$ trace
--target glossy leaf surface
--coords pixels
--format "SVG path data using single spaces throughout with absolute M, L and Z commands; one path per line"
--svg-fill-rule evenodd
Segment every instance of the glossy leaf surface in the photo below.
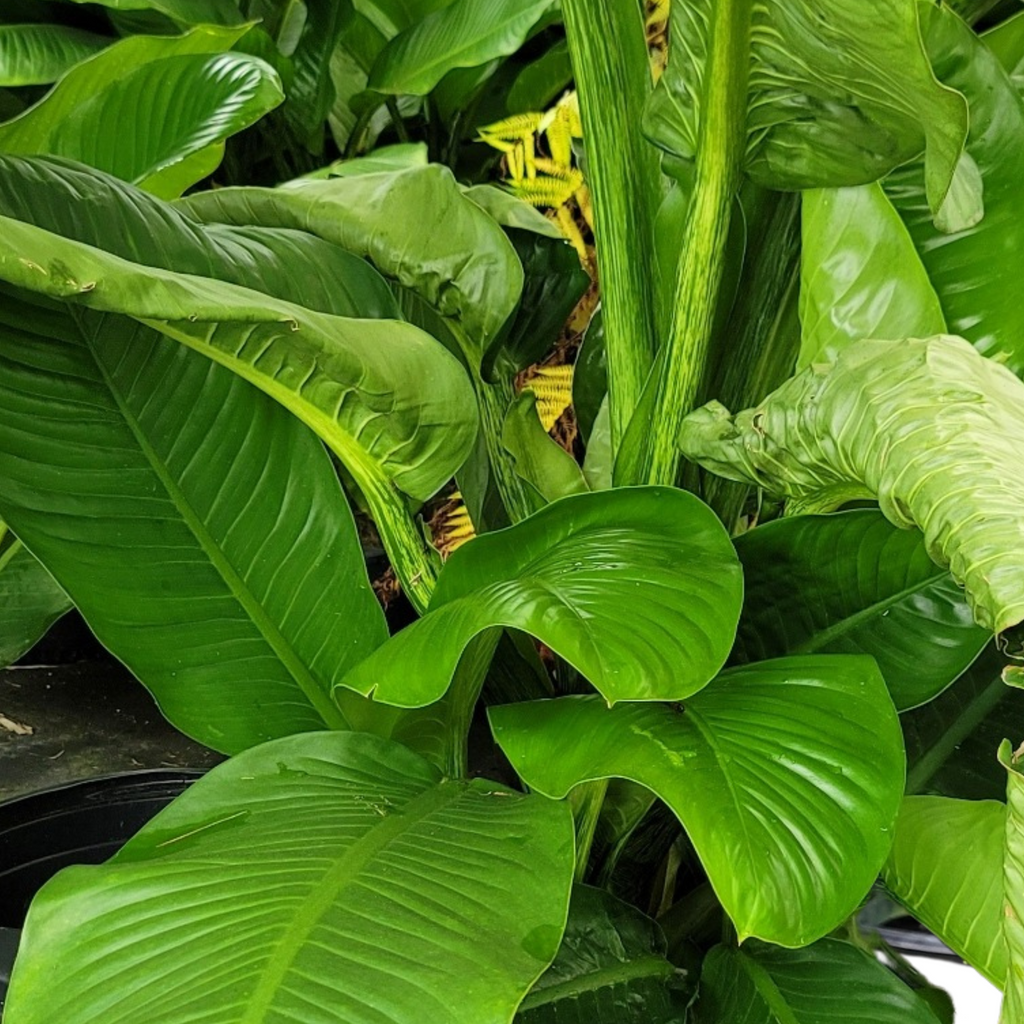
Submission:
M 786 946 L 801 946 L 825 935 L 858 906 L 886 857 L 903 788 L 904 758 L 897 717 L 878 670 L 869 658 L 807 655 L 733 669 L 681 705 L 623 704 L 610 709 L 597 697 L 573 697 L 491 708 L 489 714 L 495 738 L 525 783 L 548 796 L 562 797 L 581 782 L 605 778 L 625 778 L 648 787 L 672 809 L 689 835 L 716 892 L 742 937 L 755 936 Z
M 534 26 L 552 5 L 552 0 L 456 0 L 446 6 L 430 14 L 392 39 L 378 57 L 369 77 L 369 87 L 383 93 L 425 95 L 435 88 L 444 76 L 454 69 L 479 67 L 494 59 L 515 53 L 523 44 Z
M 1007 967 L 1007 952 L 1003 934 L 1003 854 L 1006 830 L 1006 806 L 1000 801 L 955 800 L 941 797 L 916 796 L 905 799 L 896 826 L 894 845 L 882 876 L 888 889 L 921 923 L 997 986 L 1003 987 Z
M 514 527 L 480 536 L 457 550 L 445 565 L 427 615 L 397 635 L 344 680 L 345 686 L 401 706 L 422 706 L 439 698 L 447 689 L 463 652 L 474 636 L 503 626 L 530 633 L 577 668 L 608 701 L 681 699 L 701 689 L 721 667 L 732 643 L 742 595 L 742 580 L 734 550 L 717 518 L 703 503 L 683 491 L 661 488 L 635 488 L 572 496 L 553 503 Z
M 666 942 L 655 921 L 605 891 L 578 884 L 573 890 L 567 926 L 557 957 L 526 998 L 515 1017 L 515 1024 L 684 1024 L 686 1010 L 695 982 L 666 960 Z
M 63 156 L 82 161 L 168 199 L 176 196 L 219 166 L 225 138 L 245 128 L 282 101 L 283 95 L 276 74 L 264 61 L 241 53 L 225 53 L 243 31 L 204 26 L 179 37 L 137 36 L 126 38 L 72 69 L 39 103 L 0 128 L 0 152 Z M 130 134 L 110 126 L 133 125 Z
M 719 945 L 705 958 L 695 1024 L 891 1024 L 938 1024 L 938 1020 L 924 1001 L 866 952 L 839 940 L 825 939 L 804 950 L 784 950 L 753 942 L 738 950 Z
M 826 516 L 801 516 L 776 520 L 736 538 L 736 548 L 744 567 L 746 599 L 733 657 L 740 664 L 788 654 L 821 653 L 868 654 L 876 659 L 899 711 L 927 702 L 947 687 L 974 661 L 991 637 L 975 624 L 962 592 L 949 575 L 930 560 L 919 532 L 895 529 L 878 511 L 861 510 Z
M 899 0 L 871 8 L 854 0 L 828 0 L 811 8 L 775 0 L 754 0 L 751 6 L 749 97 L 748 101 L 746 170 L 754 181 L 767 187 L 785 190 L 856 185 L 878 180 L 894 167 L 925 149 L 928 197 L 932 212 L 938 212 L 947 194 L 968 131 L 968 110 L 963 96 L 936 81 L 921 40 L 916 0 Z M 670 62 L 647 111 L 644 131 L 671 155 L 690 159 L 694 156 L 713 0 L 683 0 L 672 7 L 672 38 L 685 41 Z
M 985 216 L 977 225 L 951 235 L 940 234 L 932 224 L 925 195 L 924 174 L 919 162 L 897 172 L 886 183 L 886 189 L 907 224 L 931 282 L 940 299 L 950 330 L 968 339 L 984 354 L 1001 358 L 1019 376 L 1024 375 L 1024 307 L 1016 298 L 1016 284 L 1024 270 L 1024 222 L 1020 217 L 1020 183 L 1024 176 L 1024 109 L 1006 72 L 973 31 L 948 9 L 921 5 L 924 37 L 937 73 L 944 82 L 962 91 L 970 103 L 970 132 L 966 149 L 978 166 L 984 185 Z
M 925 337 L 946 332 L 946 325 L 940 302 L 904 223 L 878 183 L 857 188 L 806 191 L 802 203 L 802 258 L 800 301 L 801 341 L 800 370 L 814 361 L 833 360 L 844 347 L 863 339 L 898 339 L 908 337 Z
M 75 64 L 98 52 L 113 41 L 109 38 L 69 26 L 57 24 L 15 24 L 0 26 L 0 86 L 20 86 L 49 84 L 55 81 Z
M 66 1024 L 147 1024 L 158 1013 L 162 1024 L 185 1024 L 204 1016 L 228 1024 L 275 1020 L 342 1020 L 356 1024 L 434 1020 L 462 1024 L 509 1024 L 519 1001 L 556 954 L 569 900 L 573 858 L 572 822 L 567 807 L 488 783 L 445 780 L 429 764 L 396 744 L 363 735 L 321 733 L 292 737 L 256 748 L 213 770 L 143 829 L 109 864 L 65 870 L 45 887 L 31 910 L 9 996 L 8 1014 L 24 1024 L 60 1020 Z M 71 965 L 59 987 L 51 983 L 58 964 Z
M 921 528 L 930 557 L 964 586 L 978 624 L 1003 638 L 1008 650 L 1024 653 L 1024 637 L 1013 632 L 1024 618 L 1024 481 L 1018 469 L 1024 441 L 1024 385 L 1006 368 L 983 357 L 963 339 L 942 335 L 922 340 L 862 341 L 845 349 L 833 363 L 813 365 L 785 383 L 756 408 L 732 416 L 716 401 L 687 417 L 680 441 L 685 454 L 714 473 L 761 487 L 812 508 L 827 510 L 855 497 L 876 497 L 886 518 L 898 526 Z
M 43 637 L 52 624 L 71 608 L 71 601 L 46 569 L 0 522 L 0 669 L 16 661 Z

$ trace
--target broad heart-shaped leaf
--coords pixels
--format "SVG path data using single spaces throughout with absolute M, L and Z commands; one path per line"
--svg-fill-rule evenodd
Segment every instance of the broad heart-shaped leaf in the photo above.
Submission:
M 702 688 L 722 666 L 733 640 L 742 596 L 742 577 L 731 541 L 710 509 L 690 494 L 671 488 L 644 487 L 575 495 L 557 501 L 513 527 L 480 536 L 458 549 L 445 564 L 427 614 L 397 635 L 343 680 L 345 686 L 397 706 L 414 707 L 432 703 L 445 693 L 465 648 L 476 635 L 503 627 L 529 632 L 579 670 L 609 702 L 683 699 Z
M 650 917 L 602 890 L 578 884 L 573 890 L 566 929 L 557 957 L 520 1006 L 514 1024 L 683 1024 L 696 981 L 666 959 L 666 943 L 660 928 Z
M 917 796 L 905 798 L 897 823 L 894 844 L 882 876 L 889 891 L 925 926 L 996 985 L 1002 988 L 1007 970 L 1007 951 L 1003 933 L 1003 855 L 1006 831 L 1006 805 L 999 801 L 954 800 L 942 797 Z
M 303 229 L 370 260 L 379 271 L 421 297 L 457 333 L 472 364 L 479 365 L 484 352 L 516 307 L 523 287 L 523 270 L 512 246 L 497 223 L 472 200 L 464 196 L 451 172 L 437 164 L 402 171 L 310 182 L 295 182 L 282 189 L 227 188 L 189 197 L 182 205 L 191 215 L 206 223 L 246 224 Z
M 968 130 L 968 108 L 963 96 L 937 82 L 921 40 L 918 0 L 896 0 L 880 5 L 866 5 L 856 0 L 821 0 L 812 6 L 777 0 L 752 0 L 746 170 L 755 183 L 784 190 L 857 185 L 875 181 L 904 161 L 925 149 L 928 198 L 933 214 L 939 211 L 949 190 Z M 695 151 L 713 0 L 678 0 L 672 7 L 672 36 L 680 43 L 648 106 L 644 128 L 653 141 L 673 155 L 691 160 Z
M 493 735 L 524 782 L 533 789 L 559 799 L 580 783 L 603 778 L 627 778 L 652 790 L 671 808 L 689 835 L 719 899 L 743 938 L 754 936 L 789 947 L 805 945 L 828 933 L 859 905 L 885 860 L 903 788 L 904 756 L 897 717 L 877 667 L 869 657 L 818 655 L 775 660 L 730 670 L 681 705 L 629 703 L 608 709 L 598 697 L 574 697 L 489 708 Z
M 906 223 L 933 286 L 940 299 L 950 329 L 975 344 L 985 354 L 1002 359 L 1019 376 L 1024 376 L 1024 305 L 1016 300 L 1016 284 L 1024 270 L 1024 221 L 1020 216 L 1020 183 L 1024 178 L 1024 109 L 1007 74 L 976 34 L 945 6 L 921 4 L 924 37 L 937 74 L 947 84 L 959 89 L 969 99 L 971 115 L 967 151 L 979 168 L 984 185 L 985 217 L 974 226 L 952 235 L 942 235 L 933 227 L 925 195 L 924 172 L 919 162 L 894 173 L 885 183 L 886 190 Z
M 275 72 L 263 61 L 245 54 L 224 53 L 245 30 L 204 26 L 179 37 L 130 36 L 73 68 L 44 99 L 0 129 L 0 152 L 34 155 L 51 154 L 80 160 L 171 199 L 213 171 L 222 159 L 224 139 L 246 127 L 282 101 L 283 95 Z
M 328 443 L 362 485 L 389 481 L 414 497 L 425 499 L 441 487 L 464 460 L 477 430 L 471 387 L 460 365 L 436 341 L 409 324 L 360 318 L 394 314 L 394 303 L 381 300 L 380 280 L 369 267 L 337 247 L 298 232 L 202 227 L 176 210 L 99 174 L 52 161 L 0 158 L 0 213 L 7 215 L 0 236 L 0 278 L 52 297 L 142 320 L 231 368 L 287 406 Z M 135 261 L 144 252 L 147 264 Z
M 938 1019 L 919 996 L 866 952 L 838 939 L 825 939 L 805 949 L 789 950 L 774 948 L 761 943 L 748 943 L 740 949 L 717 946 L 705 958 L 694 1024 L 884 1024 L 938 1024 Z
M 733 417 L 716 401 L 686 417 L 680 442 L 686 456 L 719 475 L 758 486 L 824 512 L 854 497 L 876 497 L 886 518 L 901 527 L 919 526 L 930 556 L 964 586 L 978 624 L 999 636 L 1009 652 L 1024 654 L 1024 631 L 1015 628 L 1024 620 L 1024 477 L 1020 472 L 1020 454 L 1024 447 L 1024 384 L 1005 368 L 983 357 L 963 339 L 942 335 L 927 339 L 908 339 L 898 342 L 864 340 L 845 349 L 833 363 L 813 365 L 785 383 L 758 406 Z
M 330 683 L 384 640 L 387 628 L 368 582 L 355 526 L 326 453 L 315 437 L 285 410 L 232 373 L 128 318 L 35 304 L 8 290 L 0 307 L 0 512 L 74 600 L 96 634 L 152 691 L 165 714 L 179 728 L 218 751 L 235 752 L 272 737 L 347 723 L 329 695 Z
M 872 655 L 876 660 L 899 711 L 930 701 L 958 677 L 977 657 L 991 637 L 975 624 L 962 592 L 949 575 L 930 560 L 919 532 L 895 529 L 877 510 L 859 510 L 839 514 L 782 518 L 736 538 L 736 548 L 744 567 L 746 598 L 732 659 L 740 664 L 792 653 L 844 653 Z
M 1003 912 L 1003 931 L 1008 957 L 1002 1013 L 999 1024 L 1015 1024 L 1024 1018 L 1024 777 L 1021 773 L 1021 750 L 1014 751 L 1008 739 L 999 748 L 999 759 L 1008 775 L 1005 841 L 1003 864 L 1004 905 Z
M 906 227 L 878 183 L 855 188 L 806 191 L 802 200 L 802 254 L 800 299 L 801 349 L 798 367 L 802 369 L 814 361 L 834 359 L 845 346 L 866 338 L 891 339 L 929 336 L 946 332 L 946 324 L 940 303 Z
M 0 26 L 0 86 L 20 86 L 50 84 L 58 79 L 75 64 L 96 53 L 113 42 L 110 38 L 69 26 L 57 24 L 15 24 Z
M 71 608 L 71 601 L 50 574 L 13 534 L 0 521 L 0 669 L 15 662 L 38 641 L 55 621 Z
M 425 95 L 433 90 L 445 75 L 456 68 L 473 68 L 514 53 L 524 44 L 534 26 L 553 5 L 551 0 L 454 0 L 450 4 L 430 14 L 392 39 L 379 55 L 369 76 L 369 87 L 381 93 Z
M 396 744 L 361 734 L 318 733 L 291 737 L 256 748 L 211 771 L 150 823 L 106 866 L 68 868 L 44 887 L 30 911 L 8 998 L 8 1018 L 26 1024 L 60 1021 L 66 1024 L 190 1024 L 201 1019 L 230 1024 L 280 1021 L 417 1024 L 509 1024 L 519 1002 L 556 953 L 569 902 L 573 863 L 572 820 L 567 807 L 482 780 L 445 780 L 428 763 Z M 62 985 L 52 984 L 60 964 Z

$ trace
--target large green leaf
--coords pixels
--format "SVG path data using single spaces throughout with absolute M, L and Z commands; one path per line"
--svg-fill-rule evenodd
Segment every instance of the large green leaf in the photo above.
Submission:
M 326 181 L 296 182 L 283 189 L 220 189 L 184 200 L 184 208 L 203 222 L 301 228 L 369 259 L 381 272 L 417 294 L 452 326 L 479 360 L 515 308 L 522 290 L 523 272 L 514 250 L 497 223 L 472 200 L 464 196 L 450 170 L 436 164 L 393 173 L 369 174 Z
M 846 345 L 866 338 L 891 339 L 932 336 L 947 331 L 941 305 L 905 226 L 878 183 L 857 188 L 813 190 L 804 194 L 802 204 L 802 257 L 800 303 L 801 338 L 800 369 L 817 360 L 833 360 Z
M 383 93 L 425 95 L 433 90 L 445 75 L 456 68 L 473 68 L 516 52 L 525 42 L 534 26 L 552 6 L 552 0 L 455 0 L 397 35 L 380 53 L 370 74 L 369 87 Z
M 1024 654 L 1024 632 L 1016 628 L 1024 619 L 1024 479 L 1018 470 L 1024 438 L 1024 385 L 1006 368 L 983 357 L 963 339 L 942 335 L 923 340 L 863 341 L 846 348 L 834 362 L 811 366 L 784 384 L 757 407 L 732 416 L 716 401 L 688 416 L 680 441 L 685 455 L 720 475 L 759 486 L 809 507 L 827 511 L 854 497 L 876 497 L 887 519 L 899 526 L 921 528 L 930 557 L 965 587 L 977 624 L 1000 636 L 1007 649 Z
M 59 78 L 75 64 L 100 51 L 111 43 L 112 39 L 66 25 L 52 24 L 15 24 L 0 26 L 0 86 L 20 86 L 50 84 Z
M 380 294 L 370 287 L 371 307 L 352 306 L 353 295 L 363 296 L 369 268 L 336 247 L 297 232 L 203 228 L 174 209 L 100 176 L 50 162 L 0 159 L 0 188 L 7 196 L 0 254 L 0 277 L 37 292 L 95 309 L 134 316 L 226 365 L 278 399 L 321 435 L 360 481 L 388 480 L 415 497 L 427 498 L 443 485 L 465 458 L 476 429 L 470 386 L 460 366 L 436 341 L 406 323 L 351 318 L 378 315 Z M 89 203 L 77 202 L 74 185 L 95 193 Z M 146 253 L 147 264 L 136 262 L 136 253 Z
M 184 25 L 217 24 L 234 25 L 240 24 L 242 20 L 236 0 L 71 0 L 77 3 L 97 3 L 118 12 L 133 11 L 154 11 L 164 15 Z
M 557 957 L 523 1002 L 514 1024 L 683 1024 L 695 982 L 666 959 L 666 942 L 659 926 L 640 911 L 604 891 L 586 886 L 574 887 L 567 926 Z
M 778 0 L 752 0 L 746 170 L 756 183 L 781 190 L 857 185 L 874 181 L 924 149 L 929 203 L 934 214 L 940 210 L 950 188 L 968 129 L 968 108 L 963 96 L 937 82 L 922 43 L 917 0 L 896 0 L 880 5 L 866 5 L 856 0 L 822 0 L 813 7 Z M 713 0 L 678 0 L 672 6 L 672 36 L 675 49 L 645 116 L 645 129 L 653 141 L 675 156 L 691 159 L 695 151 Z
M 1024 776 L 1021 772 L 1021 750 L 1014 751 L 1009 741 L 1004 741 L 999 750 L 999 759 L 1008 774 L 1005 840 L 1003 864 L 1004 903 L 1002 921 L 1008 959 L 1000 1024 L 1015 1024 L 1024 1018 Z
M 40 639 L 54 622 L 70 609 L 71 603 L 66 594 L 42 565 L 0 521 L 0 669 L 15 662 Z
M 608 701 L 682 699 L 702 688 L 722 666 L 733 640 L 742 596 L 742 580 L 734 549 L 716 516 L 695 497 L 673 488 L 637 488 L 575 495 L 556 502 L 513 527 L 478 537 L 455 552 L 445 565 L 427 615 L 397 635 L 344 680 L 344 685 L 387 703 L 410 707 L 429 704 L 446 692 L 464 649 L 476 635 L 504 627 L 527 631 L 578 669 Z
M 871 655 L 876 659 L 899 711 L 930 701 L 958 677 L 974 660 L 991 638 L 975 624 L 962 592 L 949 575 L 930 560 L 919 532 L 896 529 L 877 511 L 861 510 L 836 515 L 783 518 L 737 537 L 736 548 L 744 567 L 746 601 L 732 658 L 740 664 L 791 653 L 850 653 Z
M 7 1015 L 23 1024 L 60 1021 L 64 1024 L 189 1024 L 203 1018 L 223 1024 L 253 1024 L 257 1021 L 344 1021 L 348 1024 L 447 1022 L 454 1024 L 509 1024 L 519 1001 L 556 954 L 569 900 L 574 851 L 568 808 L 482 780 L 451 781 L 403 747 L 365 735 L 321 733 L 285 738 L 250 751 L 215 769 L 153 820 L 106 866 L 70 868 L 45 885 L 30 911 L 8 998 Z
M 275 72 L 260 59 L 239 53 L 224 53 L 245 30 L 203 26 L 179 37 L 134 36 L 117 43 L 73 68 L 40 102 L 0 128 L 0 152 L 34 155 L 49 154 L 78 159 L 169 199 L 215 170 L 222 158 L 224 139 L 248 126 L 281 102 L 283 95 Z
M 826 939 L 804 950 L 783 950 L 753 942 L 740 949 L 718 946 L 704 960 L 695 1024 L 881 1024 L 939 1024 L 927 1003 L 866 952 L 836 939 Z
M 452 0 L 352 0 L 354 8 L 371 21 L 384 36 L 389 39 L 440 9 L 448 5 Z
M 548 796 L 562 797 L 581 782 L 611 777 L 629 779 L 651 789 L 672 809 L 689 835 L 718 896 L 742 937 L 755 936 L 790 947 L 808 944 L 836 927 L 865 896 L 887 855 L 903 788 L 904 756 L 897 717 L 876 665 L 867 657 L 820 655 L 778 660 L 726 671 L 712 684 L 680 705 L 629 703 L 609 709 L 598 697 L 573 697 L 493 708 L 488 711 L 495 737 L 525 783 Z
M 1002 988 L 1007 970 L 1007 951 L 1002 930 L 1003 906 L 1003 854 L 1006 831 L 1006 806 L 1000 801 L 953 800 L 943 797 L 916 796 L 905 799 L 897 822 L 894 845 L 882 876 L 888 889 L 920 922 L 996 985 Z
M 1002 358 L 1019 375 L 1024 375 L 1024 305 L 1016 300 L 1014 284 L 1024 270 L 1024 221 L 1020 216 L 1020 183 L 1024 178 L 1024 109 L 1006 72 L 975 34 L 944 6 L 921 4 L 926 43 L 938 76 L 946 83 L 964 92 L 970 103 L 970 133 L 966 149 L 980 171 L 984 186 L 985 217 L 975 225 L 953 235 L 942 235 L 933 227 L 925 196 L 924 173 L 919 163 L 897 172 L 886 182 L 886 189 L 908 227 L 952 331 L 968 339 L 985 354 Z

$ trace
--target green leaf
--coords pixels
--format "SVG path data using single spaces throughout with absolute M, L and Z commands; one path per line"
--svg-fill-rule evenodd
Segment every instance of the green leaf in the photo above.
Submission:
M 915 796 L 905 799 L 897 822 L 894 845 L 882 876 L 888 889 L 914 917 L 998 987 L 1002 987 L 1007 971 L 1007 951 L 1002 929 L 1003 907 L 1003 853 L 1006 830 L 1006 806 L 998 801 L 955 800 L 942 797 Z
M 1000 1024 L 1017 1024 L 1024 1015 L 1024 778 L 1020 770 L 1021 751 L 1014 751 L 1008 739 L 999 748 L 999 759 L 1008 774 L 1006 821 L 1003 872 L 1004 901 L 1002 921 L 1008 959 Z
M 16 661 L 44 636 L 52 624 L 72 607 L 68 597 L 45 568 L 0 521 L 0 668 L 4 668 Z
M 100 51 L 113 42 L 110 38 L 65 25 L 53 24 L 16 24 L 0 26 L 0 86 L 43 85 L 53 83 L 74 65 Z
M 874 184 L 858 188 L 807 191 L 802 200 L 802 275 L 800 295 L 801 347 L 799 369 L 821 360 L 832 360 L 849 344 L 865 339 L 898 339 L 908 337 L 926 337 L 947 331 L 941 305 L 908 232 L 880 185 Z
M 252 224 L 303 229 L 370 260 L 380 272 L 414 292 L 456 331 L 477 364 L 517 305 L 523 284 L 523 270 L 510 243 L 494 220 L 463 194 L 451 172 L 438 164 L 389 174 L 369 174 L 323 182 L 298 182 L 281 189 L 231 188 L 189 197 L 182 207 L 205 223 Z M 417 224 L 417 231 L 409 232 L 409 224 Z
M 134 36 L 120 41 L 73 68 L 40 102 L 0 128 L 0 152 L 34 155 L 58 155 L 82 161 L 168 199 L 176 196 L 219 166 L 225 138 L 244 129 L 281 102 L 283 96 L 276 73 L 260 59 L 239 53 L 224 53 L 245 30 L 204 26 L 179 37 Z
M 536 394 L 527 388 L 519 395 L 506 416 L 502 436 L 502 443 L 514 459 L 516 471 L 538 495 L 537 508 L 568 495 L 587 493 L 590 489 L 576 460 L 552 438 L 544 429 L 536 408 Z
M 452 0 L 353 0 L 353 5 L 357 11 L 370 20 L 385 37 L 389 39 L 427 17 L 434 12 L 447 6 Z
M 857 185 L 873 182 L 924 148 L 929 206 L 937 214 L 948 194 L 968 130 L 968 107 L 963 96 L 936 80 L 921 38 L 917 0 L 898 0 L 870 8 L 856 0 L 825 0 L 811 8 L 775 0 L 756 0 L 752 3 L 746 169 L 753 181 L 770 188 L 786 190 Z M 644 129 L 653 141 L 674 156 L 692 160 L 695 150 L 712 0 L 680 0 L 672 8 L 672 39 L 685 40 L 684 49 L 671 60 L 646 113 Z
M 589 438 L 608 392 L 607 350 L 605 341 L 603 311 L 599 307 L 588 326 L 574 366 L 572 386 L 573 390 L 573 407 L 583 438 Z
M 885 183 L 887 192 L 906 223 L 931 282 L 941 302 L 950 330 L 970 340 L 982 353 L 1002 360 L 1019 376 L 1024 376 L 1024 305 L 1017 301 L 1011 283 L 1024 272 L 1024 221 L 1020 216 L 1020 183 L 1024 178 L 1024 108 L 1008 75 L 974 32 L 946 8 L 921 4 L 924 37 L 937 73 L 943 82 L 963 92 L 970 104 L 970 132 L 966 146 L 984 182 L 985 217 L 972 227 L 951 235 L 940 234 L 932 223 L 925 195 L 924 172 L 919 161 L 898 171 Z M 993 272 L 993 253 L 999 253 L 998 273 Z
M 572 83 L 573 71 L 567 41 L 563 39 L 558 41 L 541 56 L 525 67 L 519 72 L 508 91 L 506 98 L 506 107 L 510 115 L 547 110 Z
M 23 1023 L 144 1024 L 158 1014 L 162 1024 L 185 1024 L 203 1017 L 225 1024 L 275 1020 L 446 1022 L 453 1024 L 509 1024 L 519 1001 L 556 954 L 569 900 L 573 861 L 572 819 L 566 807 L 489 782 L 444 780 L 428 763 L 396 744 L 359 734 L 320 733 L 283 739 L 252 750 L 213 770 L 158 816 L 105 866 L 68 868 L 44 887 L 30 911 L 8 998 L 7 1014 Z M 57 965 L 77 965 L 53 985 Z
M 609 405 L 607 397 L 602 403 L 589 435 L 583 465 L 584 478 L 591 490 L 605 490 L 613 487 L 614 456 L 611 437 Z
M 243 20 L 235 0 L 71 0 L 76 3 L 97 3 L 116 12 L 133 11 L 156 11 L 184 25 L 192 26 L 206 24 L 239 25 Z
M 336 161 L 297 180 L 321 180 L 375 173 L 406 170 L 415 167 L 425 167 L 428 163 L 426 143 L 403 143 L 378 148 L 366 156 Z
M 361 291 L 369 268 L 336 247 L 300 233 L 201 227 L 174 209 L 97 175 L 51 163 L 0 159 L 0 176 L 17 220 L 5 216 L 0 253 L 0 277 L 38 293 L 102 311 L 129 314 L 220 362 L 274 396 L 322 436 L 361 483 L 388 479 L 411 496 L 426 499 L 442 486 L 464 460 L 476 429 L 470 386 L 460 366 L 438 343 L 409 324 L 357 318 L 377 313 L 351 306 L 338 316 L 338 305 Z M 271 248 L 281 244 L 287 253 L 261 272 L 256 242 Z M 79 204 L 66 189 L 71 180 L 98 193 L 89 204 Z M 136 243 L 119 245 L 121 235 L 110 230 L 111 217 Z M 135 252 L 147 252 L 148 265 L 134 262 Z M 65 211 L 58 223 L 55 208 Z
M 573 890 L 567 926 L 557 957 L 520 1006 L 514 1024 L 683 1024 L 695 982 L 666 960 L 666 942 L 655 921 L 605 891 L 578 884 Z
M 937 1024 L 937 1019 L 924 1001 L 866 952 L 837 939 L 825 939 L 804 950 L 782 950 L 754 942 L 739 949 L 717 946 L 707 955 L 702 972 L 695 1024 L 871 1024 Z
M 941 336 L 899 342 L 864 340 L 845 349 L 833 363 L 812 366 L 788 381 L 757 407 L 733 416 L 715 401 L 687 417 L 680 442 L 686 456 L 719 475 L 755 485 L 799 503 L 798 507 L 825 511 L 855 497 L 876 497 L 886 518 L 898 526 L 921 528 L 930 557 L 965 587 L 977 624 L 1001 637 L 1006 650 L 1024 652 L 1024 634 L 1015 629 L 1024 619 L 1024 481 L 1018 469 L 1024 438 L 1024 385 L 1007 369 L 983 357 L 962 338 Z
M 489 714 L 495 738 L 526 785 L 559 799 L 580 783 L 603 778 L 625 778 L 649 788 L 668 805 L 687 831 L 718 897 L 743 939 L 751 935 L 790 947 L 804 945 L 828 933 L 858 906 L 885 860 L 903 790 L 904 757 L 897 716 L 877 668 L 870 658 L 820 655 L 776 660 L 728 671 L 682 705 L 627 703 L 610 709 L 597 697 L 571 697 L 491 708 Z
M 608 701 L 682 699 L 702 688 L 721 667 L 732 643 L 742 595 L 742 581 L 735 553 L 721 524 L 707 506 L 686 492 L 664 488 L 633 488 L 563 498 L 511 528 L 480 536 L 457 550 L 446 563 L 427 615 L 400 633 L 343 680 L 344 685 L 388 703 L 410 708 L 434 702 L 446 691 L 463 652 L 474 636 L 501 626 L 529 632 L 579 670 Z
M 534 26 L 552 5 L 552 0 L 456 0 L 445 7 L 426 16 L 391 40 L 378 57 L 370 74 L 369 87 L 383 93 L 426 95 L 453 69 L 479 67 L 494 59 L 515 53 L 525 42 Z
M 802 516 L 776 520 L 736 538 L 736 548 L 744 567 L 746 601 L 732 658 L 740 664 L 788 654 L 821 653 L 867 654 L 875 658 L 899 711 L 928 702 L 954 681 L 974 661 L 991 637 L 975 625 L 963 594 L 950 575 L 931 562 L 919 532 L 895 529 L 878 511 L 861 510 L 826 516 Z
M 1007 19 L 1000 24 L 982 34 L 982 39 L 985 46 L 996 58 L 1007 73 L 1019 93 L 1024 95 L 1024 12 L 1020 12 Z
M 463 194 L 487 212 L 497 223 L 506 228 L 518 229 L 562 242 L 564 247 L 565 240 L 561 231 L 555 223 L 546 217 L 536 208 L 504 189 L 490 184 L 485 183 L 462 188 Z

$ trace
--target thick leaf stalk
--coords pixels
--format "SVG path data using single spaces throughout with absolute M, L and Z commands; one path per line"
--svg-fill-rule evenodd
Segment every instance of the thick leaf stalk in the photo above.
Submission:
M 999 760 L 1007 771 L 1008 779 L 1005 842 L 1003 861 L 1003 877 L 1004 899 L 1003 933 L 1008 959 L 1000 1024 L 1015 1024 L 1024 1018 L 1024 776 L 1021 772 L 1021 749 L 1014 752 L 1010 741 L 1004 741 L 999 750 Z
M 746 140 L 746 108 L 749 70 L 750 0 L 719 0 L 714 9 L 696 160 L 696 182 L 681 247 L 670 331 L 657 379 L 651 385 L 657 388 L 652 424 L 638 452 L 637 463 L 624 469 L 631 482 L 671 485 L 676 482 L 680 459 L 677 440 L 684 416 L 695 406 L 706 371 L 717 301 L 724 269 L 726 246 L 735 193 L 739 184 Z
M 930 557 L 965 587 L 977 624 L 1001 636 L 1002 647 L 1014 657 L 1024 655 L 1024 483 L 1020 470 L 1020 454 L 1024 447 L 1024 384 L 1004 367 L 983 357 L 961 337 L 943 336 L 894 342 L 866 340 L 847 348 L 834 363 L 813 365 L 793 378 L 756 407 L 733 416 L 715 401 L 687 417 L 680 439 L 684 455 L 721 476 L 754 484 L 805 509 L 832 510 L 854 497 L 877 498 L 885 516 L 897 526 L 921 528 Z
M 608 358 L 608 383 L 613 445 L 617 449 L 638 403 L 657 348 L 654 293 L 656 277 L 653 226 L 660 191 L 657 155 L 638 130 L 652 83 L 640 5 L 633 0 L 563 0 L 562 8 L 583 121 L 588 182 L 592 191 Z

